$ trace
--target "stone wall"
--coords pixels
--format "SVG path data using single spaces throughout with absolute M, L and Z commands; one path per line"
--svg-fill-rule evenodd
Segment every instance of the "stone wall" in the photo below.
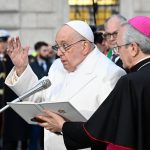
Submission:
M 0 28 L 9 30 L 12 36 L 16 36 L 18 35 L 21 39 L 23 45 L 30 45 L 32 50 L 35 42 L 40 41 L 38 40 L 43 40 L 47 42 L 52 43 L 54 42 L 55 35 L 57 30 L 60 25 L 67 21 L 68 21 L 68 15 L 69 9 L 67 0 L 0 0 Z
M 56 32 L 60 25 L 67 21 L 68 21 L 68 16 L 69 11 L 68 0 L 0 0 L 0 28 L 2 29 L 6 29 L 10 31 L 12 36 L 16 36 L 19 35 L 24 46 L 25 45 L 30 45 L 32 50 L 35 42 L 40 41 L 38 40 L 43 40 L 50 43 L 54 43 L 54 40 Z M 139 15 L 145 15 L 150 17 L 150 0 L 120 0 L 120 13 L 128 19 L 134 16 Z
M 121 6 L 120 4 L 120 11 L 122 15 L 128 18 L 128 19 L 138 15 L 142 16 L 141 15 L 150 17 L 150 0 L 120 0 L 121 4 L 120 2 Z

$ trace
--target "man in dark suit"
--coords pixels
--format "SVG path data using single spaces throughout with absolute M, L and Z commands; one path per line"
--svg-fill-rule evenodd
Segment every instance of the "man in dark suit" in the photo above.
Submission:
M 52 63 L 51 61 L 52 57 L 50 59 L 49 55 L 50 51 L 54 51 L 52 50 L 51 50 L 49 45 L 46 42 L 40 41 L 36 43 L 34 47 L 37 52 L 37 56 L 34 62 L 30 63 L 30 65 L 33 70 L 40 80 L 43 76 L 44 76 L 48 75 L 48 71 Z
M 107 19 L 106 20 L 104 25 L 105 29 L 105 33 L 104 36 L 106 40 L 109 47 L 109 51 L 107 55 L 115 64 L 122 68 L 123 68 L 122 66 L 122 62 L 118 54 L 119 53 L 117 53 L 114 51 L 112 51 L 112 47 L 116 46 L 116 43 L 118 31 L 120 26 L 127 21 L 126 18 L 122 17 L 124 16 L 118 15 L 113 15 Z
M 21 140 L 21 150 L 26 150 L 27 148 L 28 130 L 28 124 L 21 118 L 10 108 L 1 114 L 2 119 L 0 122 L 1 126 L 1 133 L 3 141 L 2 146 L 2 150 L 17 150 L 19 140 L 20 142 Z M 6 103 L 6 102 L 14 100 L 17 96 L 13 91 L 4 84 L 5 79 L 7 75 L 10 71 L 12 69 L 13 65 L 10 59 L 6 53 L 7 45 L 7 41 L 10 35 L 6 30 L 0 30 L 0 99 L 1 107 L 7 104 Z
M 4 99 L 4 81 L 6 76 L 6 72 L 5 65 L 6 59 L 4 57 L 4 52 L 6 48 L 6 42 L 9 36 L 9 33 L 8 32 L 4 30 L 0 30 L 0 109 L 3 105 Z M 0 114 L 0 150 L 2 146 L 1 144 L 3 143 L 1 143 L 2 141 L 1 142 L 2 136 L 2 132 L 3 120 L 3 116 L 4 115 Z

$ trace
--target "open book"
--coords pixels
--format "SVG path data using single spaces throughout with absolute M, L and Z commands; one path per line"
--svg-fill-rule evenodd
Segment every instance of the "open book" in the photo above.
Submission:
M 42 103 L 37 103 L 26 101 L 22 102 L 15 102 L 17 103 L 7 102 L 7 103 L 12 109 L 24 119 L 27 123 L 32 124 L 38 124 L 35 122 L 30 120 L 36 116 L 40 114 L 41 114 L 45 115 L 42 112 L 43 109 L 47 109 L 60 115 L 66 119 L 66 120 L 75 121 L 86 121 L 86 119 L 74 106 L 73 107 L 71 103 L 67 102 L 63 102 L 47 103 L 46 102 Z

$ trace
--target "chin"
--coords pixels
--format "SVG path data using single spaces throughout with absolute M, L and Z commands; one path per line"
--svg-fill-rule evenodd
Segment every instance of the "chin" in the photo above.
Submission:
M 69 72 L 73 72 L 77 69 L 76 68 L 72 68 L 65 66 L 63 67 Z

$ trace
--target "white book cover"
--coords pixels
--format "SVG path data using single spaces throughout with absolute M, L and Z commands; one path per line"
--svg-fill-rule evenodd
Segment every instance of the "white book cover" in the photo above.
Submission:
M 45 115 L 42 112 L 43 109 L 47 109 L 60 115 L 66 119 L 66 120 L 73 121 L 86 121 L 86 119 L 71 103 L 67 102 L 63 102 L 47 103 L 46 102 L 42 103 L 37 103 L 26 101 L 22 102 L 15 102 L 17 103 L 7 102 L 7 103 L 14 111 L 24 119 L 27 123 L 32 124 L 38 124 L 34 121 L 32 121 L 30 120 L 40 114 L 41 114 Z

